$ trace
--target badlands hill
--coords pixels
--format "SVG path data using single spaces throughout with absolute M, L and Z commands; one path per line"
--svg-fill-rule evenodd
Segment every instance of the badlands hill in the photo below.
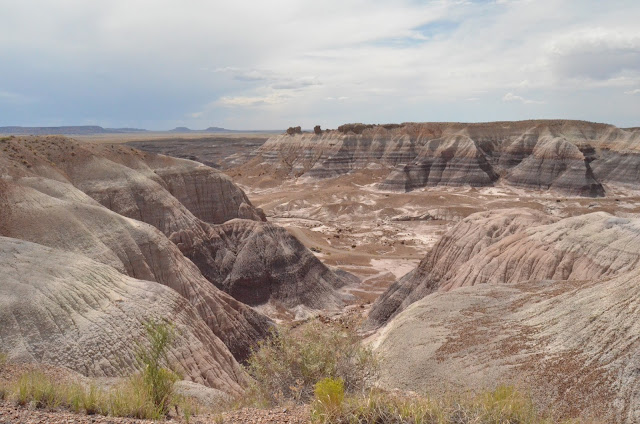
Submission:
M 408 191 L 427 186 L 490 186 L 500 183 L 535 190 L 554 190 L 568 195 L 601 196 L 605 194 L 607 184 L 633 186 L 640 177 L 640 132 L 622 129 L 609 125 L 578 121 L 541 121 L 499 122 L 475 124 L 451 123 L 408 123 L 397 125 L 372 125 L 352 124 L 318 134 L 309 133 L 274 136 L 255 152 L 255 157 L 231 174 L 248 185 L 273 184 L 284 178 L 295 178 L 303 176 L 314 178 L 328 178 L 363 169 L 377 170 L 379 188 L 387 190 Z
M 0 314 L 0 342 L 12 359 L 60 364 L 87 375 L 112 376 L 127 374 L 133 369 L 133 345 L 143 330 L 141 323 L 150 318 L 174 321 L 183 335 L 173 355 L 189 379 L 231 393 L 239 393 L 247 380 L 236 361 L 245 359 L 258 340 L 266 336 L 272 324 L 269 318 L 238 300 L 233 295 L 265 308 L 274 302 L 304 313 L 322 308 L 336 308 L 342 305 L 342 296 L 335 290 L 347 281 L 323 265 L 287 232 L 263 221 L 265 216 L 227 176 L 195 162 L 139 152 L 129 147 L 83 143 L 63 137 L 16 137 L 0 139 L 0 248 L 3 281 Z
M 383 356 L 381 381 L 383 385 L 413 390 L 430 390 L 490 387 L 498 381 L 534 387 L 535 398 L 566 414 L 609 414 L 606 419 L 617 422 L 637 422 L 640 418 L 640 380 L 636 377 L 640 364 L 640 329 L 638 323 L 640 276 L 640 220 L 621 218 L 602 212 L 561 219 L 548 217 L 539 212 L 520 209 L 474 214 L 453 227 L 416 269 L 397 282 L 374 304 L 367 323 L 370 328 L 385 324 L 376 336 L 378 349 Z
M 620 275 L 635 269 L 640 261 L 640 220 L 621 218 L 602 212 L 561 219 L 549 217 L 540 212 L 526 209 L 510 209 L 473 214 L 456 225 L 438 242 L 417 267 L 394 284 L 376 301 L 369 316 L 369 325 L 373 327 L 383 324 L 412 303 L 436 291 L 448 291 L 461 287 L 483 284 L 507 284 L 531 280 L 595 280 Z
M 157 283 L 131 278 L 110 267 L 83 256 L 16 239 L 0 237 L 0 270 L 2 277 L 0 288 L 0 340 L 13 361 L 45 363 L 67 367 L 87 376 L 110 377 L 130 374 L 136 370 L 135 347 L 137 342 L 144 339 L 144 321 L 152 319 L 165 319 L 174 324 L 179 336 L 169 356 L 187 379 L 232 394 L 240 394 L 248 379 L 223 342 L 213 334 L 192 305 L 177 292 Z

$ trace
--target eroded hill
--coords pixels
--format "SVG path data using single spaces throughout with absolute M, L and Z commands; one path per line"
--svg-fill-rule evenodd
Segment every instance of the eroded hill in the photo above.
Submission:
M 578 121 L 521 121 L 474 124 L 452 123 L 408 123 L 397 125 L 345 125 L 336 130 L 315 134 L 278 135 L 271 138 L 255 152 L 255 158 L 231 173 L 246 185 L 272 185 L 285 178 L 329 178 L 364 169 L 377 170 L 379 187 L 388 190 L 408 191 L 422 187 L 441 186 L 491 186 L 500 181 L 516 187 L 538 190 L 551 190 L 565 194 L 596 197 L 605 195 L 605 184 L 634 185 L 640 176 L 638 172 L 640 131 L 620 129 L 610 125 Z
M 350 281 L 322 264 L 288 233 L 264 221 L 264 215 L 228 177 L 199 163 L 140 152 L 129 147 L 83 143 L 63 137 L 13 137 L 0 140 L 0 234 L 3 246 L 3 309 L 0 341 L 11 359 L 55 363 L 89 375 L 121 376 L 134 370 L 132 341 L 143 334 L 142 322 L 150 318 L 176 322 L 190 342 L 185 342 L 175 356 L 189 379 L 238 395 L 248 380 L 238 364 L 270 330 L 271 320 L 240 300 L 253 299 L 252 304 L 270 313 L 273 303 L 303 314 L 341 307 L 343 297 L 336 289 Z M 112 340 L 120 336 L 128 348 L 120 351 Z M 55 331 L 42 330 L 43 325 L 56 326 Z

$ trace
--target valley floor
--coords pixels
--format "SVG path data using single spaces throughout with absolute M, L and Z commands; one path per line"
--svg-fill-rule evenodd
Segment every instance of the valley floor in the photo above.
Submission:
M 414 268 L 439 239 L 456 223 L 473 213 L 498 209 L 529 208 L 557 217 L 567 217 L 602 211 L 622 217 L 630 217 L 640 212 L 640 193 L 619 188 L 610 188 L 608 197 L 601 198 L 567 197 L 552 192 L 523 190 L 506 185 L 486 188 L 460 187 L 439 187 L 425 188 L 406 193 L 384 191 L 376 189 L 367 170 L 326 180 L 306 179 L 288 180 L 275 187 L 262 187 L 238 171 L 226 171 L 246 193 L 254 205 L 263 209 L 269 221 L 285 228 L 316 254 L 323 263 L 349 272 L 361 278 L 361 284 L 345 288 L 361 302 L 371 303 L 395 281 Z

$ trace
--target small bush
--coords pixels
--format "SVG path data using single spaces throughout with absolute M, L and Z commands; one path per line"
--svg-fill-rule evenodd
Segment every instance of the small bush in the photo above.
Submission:
M 314 390 L 315 399 L 326 406 L 339 406 L 344 399 L 344 382 L 340 379 L 326 378 L 316 383 Z
M 504 385 L 498 387 L 494 390 L 480 395 L 475 401 L 475 405 L 481 415 L 489 422 L 509 422 L 517 423 L 536 422 L 536 412 L 532 400 L 527 396 L 513 387 Z
M 259 344 L 259 348 L 249 356 L 247 370 L 254 380 L 251 390 L 255 403 L 264 406 L 272 406 L 288 401 L 302 403 L 311 399 L 315 384 L 324 378 L 341 379 L 346 393 L 364 392 L 378 368 L 377 361 L 371 349 L 362 345 L 360 339 L 353 330 L 338 328 L 313 321 L 297 331 L 283 328 L 274 331 L 271 337 Z
M 169 323 L 149 321 L 145 325 L 145 329 L 147 334 L 149 345 L 139 345 L 137 355 L 139 360 L 143 365 L 142 378 L 140 382 L 136 377 L 132 381 L 132 387 L 138 389 L 147 391 L 150 399 L 156 409 L 164 415 L 168 413 L 169 407 L 172 400 L 174 383 L 179 379 L 178 375 L 169 369 L 165 367 L 168 363 L 167 352 L 175 336 L 174 328 Z

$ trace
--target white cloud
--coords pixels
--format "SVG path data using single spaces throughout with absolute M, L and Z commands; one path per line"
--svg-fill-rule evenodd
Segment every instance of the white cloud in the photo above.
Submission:
M 253 107 L 279 104 L 286 101 L 288 97 L 277 94 L 271 94 L 273 95 L 259 96 L 227 96 L 220 98 L 217 102 L 219 105 L 227 107 Z
M 522 96 L 514 95 L 515 94 L 509 92 L 509 93 L 505 94 L 502 99 L 505 102 L 514 102 L 512 101 L 520 102 L 524 104 L 545 104 L 543 103 L 545 102 L 528 99 L 523 98 Z
M 609 29 L 600 27 L 581 30 L 562 35 L 553 41 L 549 46 L 552 62 L 556 72 L 562 77 L 580 77 L 595 80 L 605 80 L 610 79 L 625 71 L 629 71 L 640 75 L 640 33 L 637 29 L 624 31 L 616 29 Z
M 640 88 L 638 88 L 636 89 L 630 90 L 625 92 L 625 94 L 633 95 L 640 94 Z

